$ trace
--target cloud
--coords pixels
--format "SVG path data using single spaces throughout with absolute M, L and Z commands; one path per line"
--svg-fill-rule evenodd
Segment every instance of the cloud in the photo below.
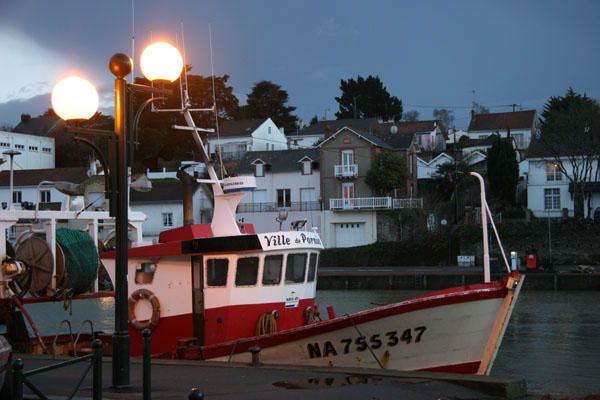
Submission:
M 38 116 L 50 108 L 50 94 L 48 93 L 37 95 L 27 99 L 22 99 L 12 100 L 4 103 L 0 103 L 0 126 L 8 125 L 14 127 L 20 122 L 20 116 L 24 113 L 29 114 L 32 116 Z

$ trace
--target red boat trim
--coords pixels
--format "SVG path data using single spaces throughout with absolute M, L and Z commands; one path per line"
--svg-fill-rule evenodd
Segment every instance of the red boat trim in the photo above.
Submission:
M 72 300 L 79 300 L 101 298 L 112 297 L 116 296 L 114 291 L 101 291 L 103 292 L 89 293 L 77 295 L 72 297 Z M 29 304 L 49 302 L 55 302 L 64 301 L 64 299 L 59 297 L 49 296 L 41 296 L 37 297 L 27 297 L 20 300 L 24 304 Z M 10 301 L 12 298 L 1 299 Z
M 337 318 L 268 335 L 244 338 L 215 345 L 206 346 L 201 349 L 203 359 L 209 359 L 232 354 L 247 352 L 249 348 L 256 345 L 265 348 L 325 333 L 391 316 L 435 307 L 490 299 L 503 298 L 509 290 L 498 282 L 491 283 L 466 286 L 452 288 L 412 298 L 403 302 L 363 311 Z
M 465 363 L 449 365 L 421 369 L 418 371 L 437 372 L 455 373 L 464 374 L 477 374 L 478 370 L 481 363 L 480 361 L 469 362 Z

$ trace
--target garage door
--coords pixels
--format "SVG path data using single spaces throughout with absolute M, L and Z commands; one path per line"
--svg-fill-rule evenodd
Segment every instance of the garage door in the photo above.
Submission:
M 335 225 L 336 243 L 336 247 L 350 247 L 364 245 L 365 243 L 365 223 L 339 223 Z

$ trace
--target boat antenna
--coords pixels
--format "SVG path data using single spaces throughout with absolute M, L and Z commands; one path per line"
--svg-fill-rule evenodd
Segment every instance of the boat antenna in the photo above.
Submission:
M 185 107 L 187 97 L 184 97 L 184 93 L 186 90 L 184 87 L 184 79 L 180 76 L 179 82 L 180 90 L 180 96 L 181 110 L 185 109 L 186 105 Z M 176 48 L 177 47 L 182 49 L 182 54 L 184 70 L 183 69 L 184 77 L 186 73 L 185 70 L 186 70 L 185 65 L 186 67 L 185 60 L 185 52 L 183 42 L 183 35 L 182 38 L 182 46 L 180 47 L 178 35 L 179 34 L 175 33 Z
M 180 24 L 181 29 L 182 47 L 182 52 L 184 69 L 183 74 L 183 79 L 180 79 L 180 86 L 184 85 L 183 86 L 182 93 L 182 108 L 187 108 L 191 106 L 191 102 L 189 96 L 189 90 L 187 74 L 188 70 L 187 66 L 187 62 L 185 46 L 184 32 L 183 21 Z
M 218 153 L 221 176 L 222 180 L 224 176 L 224 170 L 221 153 L 220 142 L 220 134 L 218 116 L 216 101 L 215 77 L 214 68 L 213 52 L 212 35 L 212 28 L 210 23 L 209 26 L 209 36 L 210 52 L 211 72 L 212 80 L 213 102 L 213 111 L 215 118 L 215 125 L 217 137 L 217 149 L 219 149 Z

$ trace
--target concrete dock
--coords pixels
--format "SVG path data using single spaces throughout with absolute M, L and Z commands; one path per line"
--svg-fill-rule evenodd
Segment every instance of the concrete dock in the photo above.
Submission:
M 255 366 L 233 363 L 228 364 L 198 361 L 162 360 L 154 359 L 152 363 L 152 399 L 187 399 L 192 388 L 198 387 L 204 394 L 206 400 L 245 399 L 312 399 L 416 399 L 510 399 L 526 397 L 526 385 L 523 379 L 517 379 L 451 374 L 414 372 L 367 369 L 328 368 L 288 366 Z M 64 398 L 72 393 L 84 369 L 83 363 L 70 366 L 28 378 L 45 394 L 52 399 Z M 107 357 L 103 363 L 103 399 L 142 399 L 142 365 L 140 359 L 131 359 L 131 387 L 121 391 L 111 390 L 111 362 Z M 25 372 L 63 360 L 45 356 L 14 355 L 23 359 Z M 74 398 L 91 398 L 91 370 Z M 25 387 L 26 398 L 37 398 Z

